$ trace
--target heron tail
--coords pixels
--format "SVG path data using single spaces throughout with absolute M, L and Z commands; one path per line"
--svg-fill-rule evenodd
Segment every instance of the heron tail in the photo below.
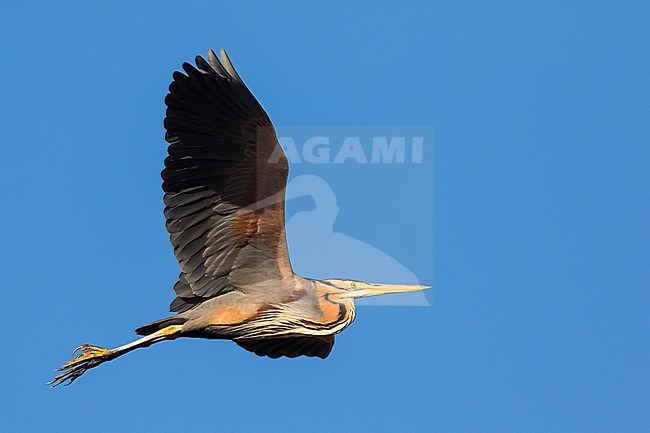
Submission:
M 171 325 L 181 325 L 185 323 L 187 319 L 176 316 L 161 319 L 142 326 L 136 329 L 135 332 L 139 335 L 146 336 Z

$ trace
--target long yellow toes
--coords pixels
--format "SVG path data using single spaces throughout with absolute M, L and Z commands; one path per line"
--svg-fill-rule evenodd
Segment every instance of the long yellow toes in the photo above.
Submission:
M 115 357 L 114 351 L 104 348 L 86 344 L 76 348 L 73 352 L 73 359 L 68 362 L 58 369 L 61 373 L 54 378 L 49 384 L 53 387 L 63 384 L 68 385 L 82 375 L 85 371 L 98 365 Z
M 92 359 L 101 358 L 107 358 L 111 354 L 111 350 L 104 348 L 86 344 L 81 346 L 80 346 L 73 351 L 73 355 L 74 358 L 63 365 L 60 370 L 68 369 L 69 368 Z M 75 353 L 80 353 L 75 357 L 74 357 Z

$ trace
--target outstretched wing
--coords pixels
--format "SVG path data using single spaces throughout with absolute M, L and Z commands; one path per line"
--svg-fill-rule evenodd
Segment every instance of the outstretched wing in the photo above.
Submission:
M 293 275 L 287 250 L 284 223 L 284 194 L 288 172 L 288 162 L 278 142 L 270 119 L 242 81 L 222 48 L 219 59 L 211 49 L 207 61 L 197 55 L 195 67 L 185 62 L 182 67 L 185 73 L 175 72 L 166 99 L 165 138 L 170 144 L 162 173 L 166 224 L 181 270 L 179 280 L 174 287 L 177 297 L 171 304 L 171 311 L 182 312 L 205 300 L 236 289 L 244 291 L 248 287 L 265 280 L 287 278 Z
M 293 358 L 300 356 L 317 357 L 324 359 L 330 354 L 334 344 L 335 335 L 324 335 L 322 336 L 298 336 L 279 338 L 268 338 L 253 340 L 234 340 L 239 346 L 259 356 L 267 356 L 274 359 L 278 358 L 282 356 Z

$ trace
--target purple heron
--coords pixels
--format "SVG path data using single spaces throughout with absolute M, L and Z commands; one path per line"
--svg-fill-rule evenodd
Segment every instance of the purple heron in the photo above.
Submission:
M 50 385 L 70 384 L 88 370 L 136 349 L 162 341 L 185 337 L 232 340 L 241 347 L 258 355 L 272 358 L 305 356 L 326 358 L 332 350 L 335 335 L 351 324 L 355 317 L 354 299 L 375 295 L 423 290 L 428 286 L 369 283 L 342 279 L 312 280 L 293 274 L 285 238 L 284 204 L 288 167 L 288 161 L 278 142 L 271 120 L 236 72 L 223 48 L 219 57 L 210 49 L 207 61 L 198 55 L 195 66 L 185 62 L 182 66 L 185 73 L 175 72 L 166 99 L 165 138 L 169 145 L 162 172 L 166 225 L 181 271 L 174 288 L 176 295 L 169 309 L 176 315 L 147 324 L 135 330 L 142 338 L 111 350 L 86 344 L 73 351 L 73 359 L 62 366 Z

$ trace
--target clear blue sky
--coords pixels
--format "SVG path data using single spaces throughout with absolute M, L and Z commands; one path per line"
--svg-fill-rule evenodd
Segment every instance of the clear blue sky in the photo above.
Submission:
M 4 2 L 0 7 L 1 81 L 2 291 L 3 295 L 0 418 L 0 431 L 201 432 L 626 432 L 650 432 L 649 312 L 650 302 L 650 101 L 649 7 L 647 2 L 403 2 L 328 2 L 328 6 L 290 2 L 158 2 Z M 340 336 L 330 358 L 274 361 L 258 358 L 228 342 L 180 340 L 137 351 L 88 373 L 70 388 L 49 390 L 45 383 L 78 343 L 115 346 L 131 340 L 135 327 L 165 315 L 178 269 L 164 230 L 159 172 L 166 149 L 163 137 L 164 96 L 173 70 L 209 47 L 226 47 L 240 73 L 278 126 L 427 125 L 435 128 L 435 153 L 427 146 L 421 165 L 300 164 L 291 173 L 322 176 L 336 194 L 339 213 L 333 229 L 387 253 L 423 281 L 436 285 L 431 307 L 366 307 L 359 310 L 356 322 Z M 294 213 L 314 205 L 306 199 L 291 204 Z M 306 258 L 293 257 L 298 271 Z

